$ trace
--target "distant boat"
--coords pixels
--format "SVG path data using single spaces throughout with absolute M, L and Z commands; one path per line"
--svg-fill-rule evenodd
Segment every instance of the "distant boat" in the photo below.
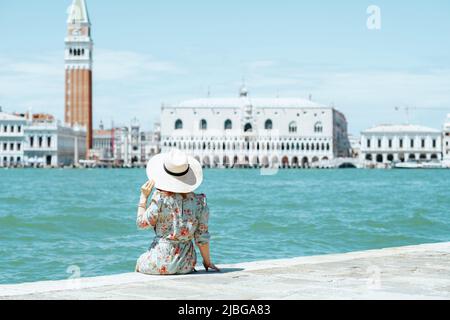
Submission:
M 441 162 L 426 162 L 428 163 L 423 163 L 423 169 L 447 169 L 444 166 Z
M 401 163 L 397 163 L 393 165 L 393 168 L 396 169 L 423 169 L 423 164 L 416 162 L 405 162 Z
M 444 169 L 444 167 L 441 162 L 427 162 L 423 163 L 419 162 L 405 162 L 403 163 L 397 163 L 393 165 L 394 170 L 395 169 Z

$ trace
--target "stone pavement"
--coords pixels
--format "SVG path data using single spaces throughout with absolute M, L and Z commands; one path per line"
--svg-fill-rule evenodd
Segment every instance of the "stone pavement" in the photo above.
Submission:
M 74 280 L 42 282 L 14 285 L 0 285 L 0 299 L 38 299 L 43 300 L 66 299 L 75 300 L 95 299 L 179 299 L 200 300 L 229 299 L 404 299 L 450 299 L 450 243 L 424 245 L 340 254 L 238 264 L 220 266 L 224 273 L 200 273 L 184 276 L 148 276 L 134 273 Z

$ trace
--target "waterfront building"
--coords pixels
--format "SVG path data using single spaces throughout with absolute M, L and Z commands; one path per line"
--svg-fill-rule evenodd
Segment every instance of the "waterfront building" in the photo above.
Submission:
M 113 134 L 114 140 L 113 149 L 114 161 L 116 165 L 123 166 L 131 166 L 128 149 L 129 151 L 129 127 L 125 126 L 120 127 L 116 127 Z
M 351 157 L 357 159 L 361 158 L 360 157 L 361 149 L 361 138 L 353 135 L 349 135 L 349 140 L 351 149 L 350 154 Z
M 140 125 L 139 121 L 135 118 L 136 119 L 133 119 L 130 126 L 129 135 L 129 140 L 128 149 L 127 151 L 129 155 L 129 159 L 131 159 L 131 165 L 137 165 L 142 163 L 144 159 L 142 159 L 142 149 L 140 129 Z
M 140 123 L 134 118 L 128 126 L 120 126 L 113 129 L 105 130 L 101 124 L 100 130 L 94 131 L 94 148 L 91 153 L 97 161 L 103 163 L 109 162 L 118 166 L 125 166 L 129 167 L 136 166 L 143 166 L 154 156 L 160 153 L 160 125 L 155 123 L 153 131 L 141 131 Z
M 197 159 L 206 167 L 225 167 L 246 166 L 271 168 L 284 167 L 301 167 L 318 166 L 322 163 L 330 161 L 338 157 L 348 157 L 350 149 L 347 130 L 347 122 L 345 116 L 333 107 L 324 106 L 308 100 L 276 98 L 272 99 L 250 98 L 247 89 L 243 86 L 238 97 L 221 99 L 209 98 L 186 101 L 176 105 L 163 105 L 161 113 L 161 144 L 162 152 L 166 152 L 173 148 L 179 148 Z
M 65 39 L 65 122 L 71 126 L 78 127 L 83 126 L 86 130 L 86 152 L 88 153 L 93 146 L 92 103 L 92 74 L 93 52 L 93 41 L 91 37 L 91 25 L 85 0 L 74 0 L 69 10 L 69 16 L 67 22 L 67 35 Z
M 95 160 L 99 162 L 106 163 L 112 163 L 114 160 L 114 155 L 113 151 L 114 145 L 114 130 L 110 129 L 106 130 L 102 122 L 101 122 L 100 126 L 98 130 L 94 130 L 93 139 L 93 149 L 91 150 L 90 157 Z
M 142 158 L 144 161 L 144 163 L 148 162 L 151 158 L 161 152 L 160 148 L 161 134 L 161 128 L 159 123 L 155 123 L 154 126 L 153 131 L 146 131 L 141 133 L 141 142 Z
M 0 167 L 7 167 L 22 166 L 24 158 L 24 130 L 26 123 L 25 117 L 6 113 L 0 109 Z
M 26 166 L 45 167 L 56 167 L 77 165 L 81 159 L 85 159 L 86 151 L 86 132 L 84 128 L 80 127 L 73 127 L 65 125 L 55 119 L 52 115 L 39 114 L 35 114 L 27 123 L 24 130 L 25 141 L 24 139 L 24 162 Z
M 361 141 L 361 160 L 373 164 L 388 164 L 393 162 L 424 161 L 437 161 L 441 160 L 442 146 L 441 131 L 423 126 L 409 125 L 382 125 L 371 128 L 362 132 Z
M 444 164 L 449 167 L 450 167 L 450 114 L 448 114 L 447 117 L 446 121 L 444 125 L 443 134 L 443 154 Z

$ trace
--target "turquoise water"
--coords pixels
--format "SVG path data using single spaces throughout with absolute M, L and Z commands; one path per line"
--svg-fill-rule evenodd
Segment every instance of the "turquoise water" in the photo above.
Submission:
M 205 171 L 205 182 L 201 190 L 207 194 L 211 212 L 212 254 L 216 264 L 342 252 L 435 242 L 450 241 L 450 171 L 422 171 L 318 170 L 280 171 L 276 176 L 261 176 L 258 170 Z M 71 275 L 66 272 L 70 266 L 78 266 L 83 277 L 121 273 L 134 271 L 135 261 L 150 245 L 152 232 L 136 231 L 135 220 L 140 185 L 145 182 L 145 172 L 141 170 L 0 170 L 0 284 L 46 280 L 65 279 Z

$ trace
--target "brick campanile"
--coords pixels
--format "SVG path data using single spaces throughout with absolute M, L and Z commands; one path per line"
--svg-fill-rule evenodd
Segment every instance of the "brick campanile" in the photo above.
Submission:
M 92 148 L 93 144 L 93 128 L 92 105 L 92 78 L 93 44 L 91 36 L 91 25 L 85 0 L 73 0 L 72 4 L 69 8 L 69 17 L 67 23 L 67 36 L 65 40 L 65 123 L 74 126 L 81 126 L 86 128 L 86 154 L 86 159 L 89 159 L 89 152 Z

